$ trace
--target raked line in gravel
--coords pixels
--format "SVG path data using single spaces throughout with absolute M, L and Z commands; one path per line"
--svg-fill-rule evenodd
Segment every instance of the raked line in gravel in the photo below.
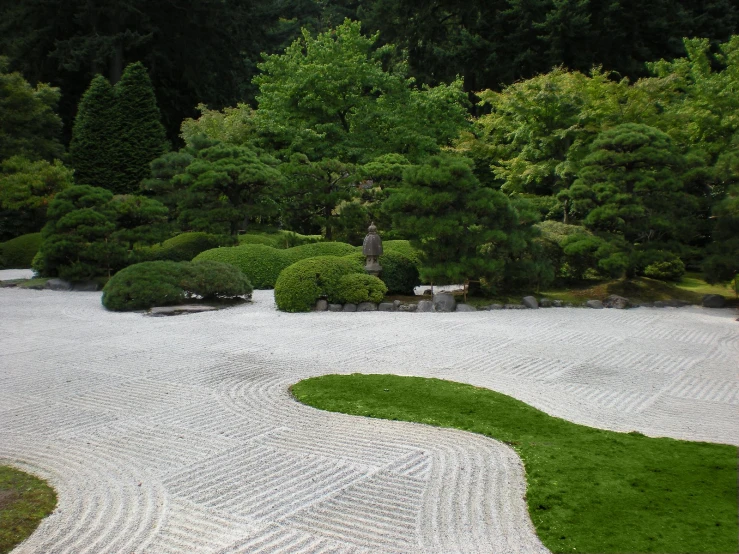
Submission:
M 490 388 L 518 398 L 553 415 L 590 426 L 662 436 L 739 444 L 739 328 L 733 311 L 695 308 L 616 310 L 558 309 L 439 314 L 387 313 L 333 313 L 281 314 L 275 310 L 271 291 L 255 291 L 253 303 L 216 312 L 157 318 L 131 313 L 107 313 L 100 304 L 100 294 L 0 289 L 0 465 L 9 463 L 48 479 L 60 495 L 57 509 L 16 552 L 21 553 L 401 553 L 546 552 L 536 536 L 526 510 L 524 477 L 520 460 L 507 445 L 473 434 L 406 423 L 365 419 L 315 410 L 291 400 L 287 386 L 306 377 L 329 373 L 376 372 L 444 378 Z

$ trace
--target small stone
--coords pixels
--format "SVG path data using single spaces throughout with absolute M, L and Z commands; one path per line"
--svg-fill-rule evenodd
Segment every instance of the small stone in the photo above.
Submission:
M 101 290 L 98 282 L 92 281 L 81 281 L 72 283 L 72 291 L 89 292 L 93 292 Z
M 520 305 L 514 304 L 505 304 L 504 307 L 506 309 L 518 309 L 518 306 Z
M 539 302 L 540 307 L 543 308 L 548 308 L 552 307 L 552 300 L 551 300 L 547 298 L 542 298 Z
M 363 302 L 357 305 L 357 312 L 362 312 L 377 311 L 377 305 L 371 302 Z
M 421 300 L 417 305 L 417 312 L 432 312 L 433 310 L 433 304 L 431 301 L 425 300 Z
M 46 282 L 45 288 L 56 291 L 72 291 L 72 283 L 61 279 L 54 278 L 50 279 Z
M 561 308 L 565 305 L 564 304 L 562 300 L 556 300 L 552 301 L 552 306 L 556 308 Z
M 585 305 L 589 308 L 594 309 L 603 309 L 604 307 L 603 303 L 599 300 L 588 300 Z
M 500 310 L 504 309 L 504 306 L 501 304 L 495 303 L 488 306 L 489 311 L 490 310 Z
M 457 304 L 455 299 L 453 295 L 445 292 L 441 292 L 443 293 L 438 293 L 433 296 L 433 303 L 434 311 L 439 312 L 453 312 L 455 309 Z
M 398 311 L 403 312 L 414 312 L 416 311 L 418 306 L 415 304 L 401 304 L 398 309 Z
M 394 303 L 387 302 L 383 302 L 378 305 L 377 308 L 378 311 L 388 312 L 392 312 L 396 310 Z
M 343 311 L 343 305 L 341 304 L 329 304 L 328 309 L 331 312 L 339 312 Z
M 658 308 L 663 308 L 667 307 L 667 306 L 666 302 L 662 301 L 656 301 L 653 303 L 653 307 Z
M 475 307 L 465 304 L 457 304 L 455 312 L 473 312 L 477 311 Z
M 569 302 L 568 302 L 564 304 L 565 309 L 566 308 L 572 308 L 574 307 L 573 303 Z
M 704 295 L 702 301 L 702 306 L 708 308 L 721 308 L 725 307 L 726 303 L 726 299 L 722 295 L 712 294 Z
M 539 304 L 537 300 L 534 296 L 527 296 L 522 299 L 522 304 L 528 309 L 537 309 L 539 308 Z
M 357 310 L 357 304 L 348 303 L 343 305 L 343 312 L 356 312 Z
M 604 308 L 624 309 L 630 306 L 630 299 L 614 294 L 607 297 L 603 302 Z
M 394 306 L 396 310 L 400 307 L 401 303 L 401 301 L 399 300 L 394 300 L 393 302 L 393 306 Z
M 320 312 L 329 310 L 328 309 L 328 302 L 324 299 L 319 299 L 316 304 L 315 307 L 315 311 Z

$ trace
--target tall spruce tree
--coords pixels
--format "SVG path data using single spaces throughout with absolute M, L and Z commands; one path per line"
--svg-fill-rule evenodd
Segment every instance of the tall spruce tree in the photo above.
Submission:
M 150 164 L 153 160 L 163 154 L 166 149 L 166 133 L 161 121 L 161 117 L 152 85 L 146 69 L 142 63 L 137 62 L 126 66 L 120 81 L 115 85 L 116 107 L 116 122 L 118 133 L 115 139 L 116 166 L 118 179 L 112 191 L 123 194 L 131 193 L 139 189 L 142 180 L 151 175 Z
M 70 146 L 70 153 L 72 165 L 75 170 L 75 183 L 83 185 L 89 185 L 114 190 L 118 183 L 117 164 L 117 156 L 115 146 L 118 136 L 116 96 L 113 88 L 107 79 L 101 75 L 96 75 L 80 102 L 74 124 Z

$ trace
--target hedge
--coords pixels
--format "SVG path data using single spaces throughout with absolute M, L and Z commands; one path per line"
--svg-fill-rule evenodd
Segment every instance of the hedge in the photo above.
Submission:
M 320 243 L 307 244 L 290 248 L 284 251 L 289 260 L 293 263 L 303 259 L 321 256 L 343 256 L 356 252 L 355 247 L 346 243 L 338 242 L 322 242 Z
M 33 233 L 20 236 L 0 244 L 0 268 L 17 269 L 24 269 L 31 268 L 33 259 L 36 255 L 41 245 L 41 233 Z
M 338 283 L 342 277 L 353 274 L 363 274 L 362 265 L 354 259 L 331 256 L 319 256 L 298 261 L 283 270 L 280 274 L 275 285 L 275 302 L 280 310 L 288 312 L 306 312 L 311 310 L 318 299 L 325 296 L 330 301 L 339 301 L 338 294 L 341 289 Z
M 132 265 L 116 273 L 103 288 L 102 303 L 107 309 L 115 311 L 126 311 L 146 309 L 156 306 L 174 305 L 196 298 L 209 300 L 235 298 L 250 294 L 253 289 L 247 277 L 237 269 L 229 265 L 211 261 L 193 262 L 152 261 Z
M 410 260 L 418 267 L 420 262 L 419 251 L 412 247 L 409 241 L 405 240 L 389 240 L 383 242 L 383 250 L 385 254 L 392 252 L 400 253 Z
M 143 251 L 143 257 L 148 261 L 168 260 L 173 261 L 190 261 L 203 251 L 223 246 L 229 246 L 233 244 L 233 239 L 227 236 L 210 234 L 202 232 L 186 232 L 171 238 L 165 241 L 160 245 L 153 246 Z
M 248 233 L 238 236 L 238 240 L 239 244 L 261 244 L 281 249 L 285 249 L 306 244 L 321 242 L 322 238 L 320 235 L 303 235 L 292 231 L 281 230 L 274 232 Z
M 384 282 L 375 276 L 362 273 L 355 273 L 341 277 L 332 292 L 332 301 L 338 303 L 349 303 L 358 304 L 364 302 L 368 302 L 379 303 L 388 291 L 388 289 Z

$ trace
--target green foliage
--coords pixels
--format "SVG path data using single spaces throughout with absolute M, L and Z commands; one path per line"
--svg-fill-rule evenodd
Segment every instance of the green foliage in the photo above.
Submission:
M 638 433 L 620 433 L 587 427 L 556 418 L 503 394 L 466 384 L 414 377 L 354 374 L 341 376 L 331 375 L 304 380 L 290 387 L 294 396 L 308 405 L 325 410 L 369 417 L 418 422 L 479 433 L 510 445 L 523 460 L 527 483 L 526 500 L 537 534 L 547 548 L 555 552 L 730 552 L 736 549 L 737 525 L 737 446 L 682 441 L 666 438 L 651 438 Z
M 638 273 L 650 278 L 668 281 L 679 281 L 684 275 L 686 271 L 685 266 L 681 259 L 673 253 L 660 250 L 649 250 L 639 255 L 639 265 L 642 267 Z
M 420 280 L 419 271 L 416 263 L 401 252 L 384 248 L 384 254 L 379 257 L 379 262 L 383 269 L 379 277 L 386 284 L 388 294 L 414 295 L 414 287 L 420 284 Z
M 116 149 L 115 153 L 117 164 L 117 181 L 111 189 L 115 192 L 121 194 L 131 193 L 139 190 L 141 181 L 151 175 L 150 163 L 165 152 L 166 146 L 166 138 L 152 84 L 147 71 L 142 63 L 136 62 L 127 66 L 120 79 L 115 86 L 116 112 L 117 119 L 115 123 L 118 134 L 114 139 Z
M 716 223 L 712 237 L 713 241 L 708 247 L 708 255 L 703 268 L 707 279 L 710 283 L 714 283 L 728 280 L 739 273 L 739 186 L 734 186 L 727 195 L 714 209 L 714 214 L 716 218 Z
M 55 111 L 60 98 L 60 89 L 41 83 L 32 87 L 19 72 L 8 72 L 8 60 L 0 55 L 0 162 L 15 155 L 34 160 L 43 159 L 50 160 L 63 154 L 64 149 L 59 139 L 62 127 L 62 121 Z
M 117 195 L 112 198 L 109 205 L 114 215 L 116 223 L 116 230 L 113 239 L 126 245 L 129 251 L 133 251 L 137 245 L 151 244 L 159 242 L 169 235 L 168 214 L 167 208 L 158 201 L 141 196 L 133 195 Z
M 377 277 L 367 274 L 355 273 L 341 277 L 332 292 L 333 295 L 332 300 L 338 303 L 350 303 L 357 304 L 365 302 L 379 303 L 384 297 L 388 290 L 384 282 Z
M 213 235 L 201 232 L 187 232 L 168 239 L 157 245 L 152 246 L 141 254 L 149 261 L 190 261 L 202 252 L 223 246 L 231 246 L 233 243 L 232 238 L 221 235 Z
M 56 493 L 46 482 L 32 475 L 7 466 L 0 466 L 0 489 L 3 493 L 3 500 L 0 504 L 0 553 L 8 554 L 19 544 L 32 534 L 42 520 L 54 511 L 57 503 Z
M 338 242 L 320 242 L 316 243 L 306 244 L 284 250 L 288 260 L 292 260 L 291 264 L 296 261 L 311 257 L 322 256 L 343 256 L 354 252 L 355 248 L 349 244 Z
M 41 243 L 41 233 L 33 233 L 20 236 L 0 244 L 0 268 L 14 269 L 27 268 L 31 268 L 33 259 L 39 250 Z
M 213 261 L 189 262 L 154 261 L 131 265 L 115 274 L 107 283 L 103 289 L 102 302 L 107 309 L 115 311 L 126 311 L 146 309 L 156 306 L 175 305 L 194 298 L 206 300 L 224 299 L 240 297 L 252 293 L 252 287 L 247 277 L 234 267 Z
M 119 130 L 119 121 L 117 115 L 116 95 L 109 81 L 100 75 L 96 75 L 81 98 L 74 123 L 70 145 L 70 155 L 71 163 L 75 170 L 75 182 L 79 184 L 102 187 L 111 190 L 117 189 L 118 179 L 118 156 L 117 147 Z
M 202 137 L 231 145 L 244 146 L 257 139 L 257 130 L 254 118 L 254 111 L 249 105 L 241 103 L 234 107 L 226 107 L 221 111 L 208 109 L 205 104 L 199 104 L 197 108 L 201 115 L 196 119 L 189 118 L 184 120 L 181 126 L 180 136 L 189 147 L 198 137 Z
M 225 248 L 217 248 L 205 251 L 196 256 L 193 261 L 210 260 L 221 262 L 234 266 L 244 273 L 256 289 L 268 289 L 273 288 L 281 271 L 291 263 L 284 255 L 285 251 L 261 244 L 245 244 L 237 247 Z
M 181 227 L 209 232 L 226 232 L 235 236 L 249 218 L 261 217 L 274 214 L 276 210 L 275 198 L 282 183 L 282 176 L 275 166 L 277 162 L 273 157 L 258 154 L 251 148 L 221 144 L 216 144 L 198 151 L 196 158 L 185 168 L 183 173 L 175 176 L 174 180 L 185 193 L 180 203 L 181 211 L 179 218 Z
M 383 250 L 386 254 L 390 252 L 396 252 L 401 254 L 412 261 L 417 267 L 420 263 L 420 256 L 421 252 L 412 246 L 411 242 L 407 240 L 383 240 Z
M 306 244 L 321 242 L 322 238 L 320 235 L 304 235 L 292 231 L 278 230 L 280 231 L 267 233 L 253 232 L 249 232 L 238 236 L 238 244 L 262 244 L 276 248 L 285 249 Z
M 320 256 L 301 260 L 287 267 L 280 273 L 275 286 L 275 300 L 278 308 L 283 311 L 290 312 L 306 312 L 312 309 L 318 299 L 324 296 L 331 301 L 338 301 L 336 294 L 337 287 L 342 277 L 356 273 L 364 273 L 361 264 L 351 259 L 327 256 Z

